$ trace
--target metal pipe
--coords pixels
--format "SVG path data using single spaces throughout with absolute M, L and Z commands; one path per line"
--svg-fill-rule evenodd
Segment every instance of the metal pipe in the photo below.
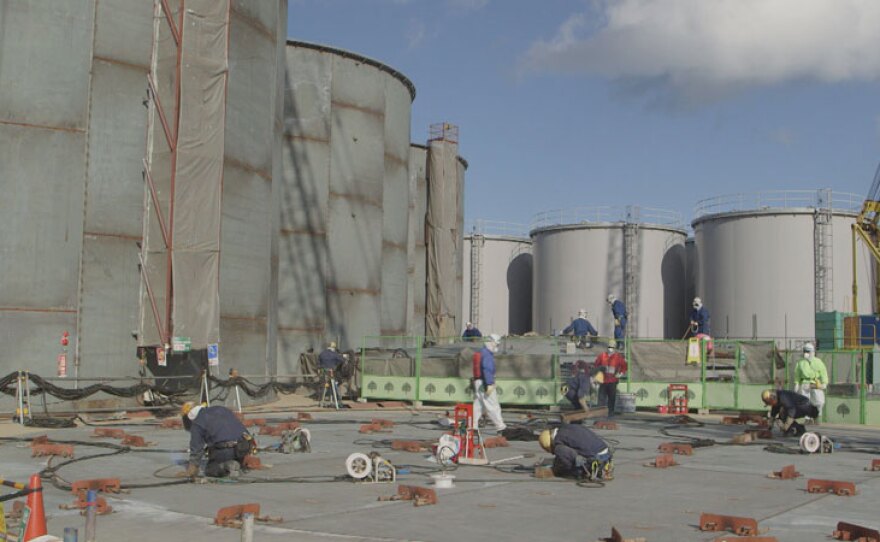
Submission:
M 251 512 L 242 514 L 241 542 L 253 542 L 253 538 L 254 516 Z
M 97 493 L 95 490 L 88 490 L 87 495 L 87 509 L 85 527 L 85 542 L 96 542 L 96 515 Z
M 856 232 L 857 224 L 853 223 L 851 226 L 852 238 L 852 267 L 853 279 L 852 284 L 853 306 L 853 311 L 857 316 L 858 312 L 858 295 L 857 272 L 857 251 Z

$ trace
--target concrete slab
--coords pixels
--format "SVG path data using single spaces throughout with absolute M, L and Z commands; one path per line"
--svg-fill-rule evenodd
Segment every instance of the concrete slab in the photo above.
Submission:
M 390 439 L 436 440 L 443 431 L 434 422 L 442 412 L 358 411 L 313 411 L 314 421 L 302 423 L 313 432 L 312 454 L 260 454 L 263 463 L 273 468 L 249 473 L 240 481 L 139 488 L 126 495 L 107 496 L 114 513 L 97 519 L 99 540 L 137 540 L 238 541 L 240 532 L 210 525 L 219 507 L 252 502 L 260 503 L 264 514 L 284 517 L 282 524 L 256 527 L 255 541 L 293 540 L 312 541 L 345 540 L 394 541 L 542 540 L 591 541 L 608 536 L 613 525 L 626 537 L 645 537 L 648 542 L 716 539 L 721 533 L 702 533 L 697 528 L 700 512 L 753 517 L 766 532 L 782 541 L 827 540 L 839 520 L 877 528 L 876 503 L 880 494 L 880 473 L 865 471 L 880 446 L 880 431 L 862 428 L 826 426 L 816 428 L 842 445 L 841 451 L 828 455 L 793 455 L 767 452 L 767 440 L 747 445 L 724 445 L 744 427 L 722 425 L 712 418 L 703 425 L 670 426 L 665 418 L 635 415 L 615 418 L 621 429 L 597 432 L 615 447 L 616 479 L 599 488 L 584 488 L 563 479 L 538 480 L 520 472 L 510 472 L 511 465 L 531 466 L 545 455 L 535 442 L 511 442 L 511 447 L 488 450 L 491 460 L 531 454 L 502 468 L 463 466 L 455 470 L 455 488 L 438 490 L 438 505 L 414 508 L 410 502 L 381 502 L 377 497 L 396 493 L 397 484 L 357 484 L 340 479 L 348 453 L 378 450 L 402 470 L 400 483 L 427 486 L 433 465 L 425 454 L 390 451 Z M 186 456 L 187 434 L 181 430 L 159 429 L 153 420 L 132 420 L 121 428 L 156 444 L 149 449 L 111 455 L 112 450 L 93 445 L 118 440 L 90 438 L 93 428 L 25 430 L 0 423 L 0 435 L 48 434 L 55 441 L 76 440 L 76 459 L 58 470 L 60 484 L 86 478 L 121 477 L 126 484 L 144 485 L 178 481 L 172 476 Z M 0 440 L 3 477 L 20 482 L 49 464 L 45 459 L 31 458 L 28 443 Z M 58 505 L 73 501 L 72 495 L 43 482 L 50 532 L 58 534 L 67 526 L 82 528 L 85 520 L 75 511 L 60 510 Z M 720 444 L 695 448 L 693 456 L 675 456 L 680 466 L 656 470 L 643 465 L 658 455 L 657 446 L 663 442 L 691 442 L 697 439 L 712 439 Z M 859 494 L 852 497 L 806 494 L 807 478 L 843 479 L 857 483 Z M 359 435 L 358 426 L 380 416 L 396 423 L 391 433 Z M 804 476 L 794 480 L 773 480 L 766 475 L 792 463 Z M 255 416 L 287 420 L 292 412 L 262 412 Z M 507 422 L 527 422 L 527 416 L 506 412 Z M 278 442 L 277 437 L 259 437 L 262 447 Z M 793 438 L 783 443 L 796 446 Z

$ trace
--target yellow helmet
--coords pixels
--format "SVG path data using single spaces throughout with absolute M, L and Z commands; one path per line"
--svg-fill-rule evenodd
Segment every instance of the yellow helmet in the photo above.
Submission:
M 188 414 L 192 409 L 195 405 L 195 403 L 191 401 L 188 401 L 182 404 L 180 410 L 180 415 L 183 416 L 187 416 Z
M 557 430 L 555 429 L 551 430 L 546 428 L 539 436 L 539 444 L 544 450 L 548 452 L 552 452 L 552 442 Z
M 770 390 L 764 390 L 762 393 L 761 397 L 762 401 L 766 404 L 769 404 L 771 401 L 776 399 L 776 395 L 774 391 Z

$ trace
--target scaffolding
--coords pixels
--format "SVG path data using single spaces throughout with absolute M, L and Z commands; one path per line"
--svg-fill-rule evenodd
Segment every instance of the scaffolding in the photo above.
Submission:
M 470 297 L 470 320 L 475 326 L 479 327 L 480 313 L 480 304 L 482 272 L 482 250 L 485 239 L 483 234 L 475 232 L 472 236 L 471 241 L 471 256 Z
M 814 232 L 815 312 L 833 312 L 833 253 L 832 198 L 830 189 L 820 189 L 817 194 L 817 203 L 814 215 Z
M 627 336 L 637 336 L 638 330 L 638 307 L 640 274 L 640 226 L 639 207 L 629 205 L 626 209 L 626 214 L 623 231 L 624 235 L 624 295 L 625 303 L 629 316 L 627 320 Z

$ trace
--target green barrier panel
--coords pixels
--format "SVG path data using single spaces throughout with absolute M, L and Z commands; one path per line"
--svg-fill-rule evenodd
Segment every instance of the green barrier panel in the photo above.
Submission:
M 823 421 L 830 423 L 852 424 L 856 424 L 860 423 L 861 402 L 858 397 L 836 397 L 826 396 L 826 401 L 824 406 L 822 415 Z
M 361 396 L 368 399 L 377 399 L 396 400 L 413 401 L 417 400 L 417 379 L 414 377 L 401 377 L 370 375 L 363 375 L 362 380 Z
M 525 405 L 548 406 L 555 405 L 559 401 L 558 384 L 554 381 L 534 379 L 527 380 L 513 379 L 497 379 L 496 384 L 496 392 L 501 405 Z M 419 396 L 424 402 L 445 403 L 468 403 L 473 401 L 473 394 L 469 379 L 455 378 L 442 378 L 422 377 L 420 384 Z
M 737 410 L 737 386 L 732 382 L 706 382 L 705 386 L 706 400 L 705 408 L 720 410 Z
M 738 398 L 736 410 L 767 411 L 768 409 L 761 399 L 761 395 L 764 390 L 773 388 L 772 384 L 740 384 L 738 388 Z
M 865 401 L 863 410 L 865 419 L 864 424 L 880 426 L 880 398 L 870 398 Z

